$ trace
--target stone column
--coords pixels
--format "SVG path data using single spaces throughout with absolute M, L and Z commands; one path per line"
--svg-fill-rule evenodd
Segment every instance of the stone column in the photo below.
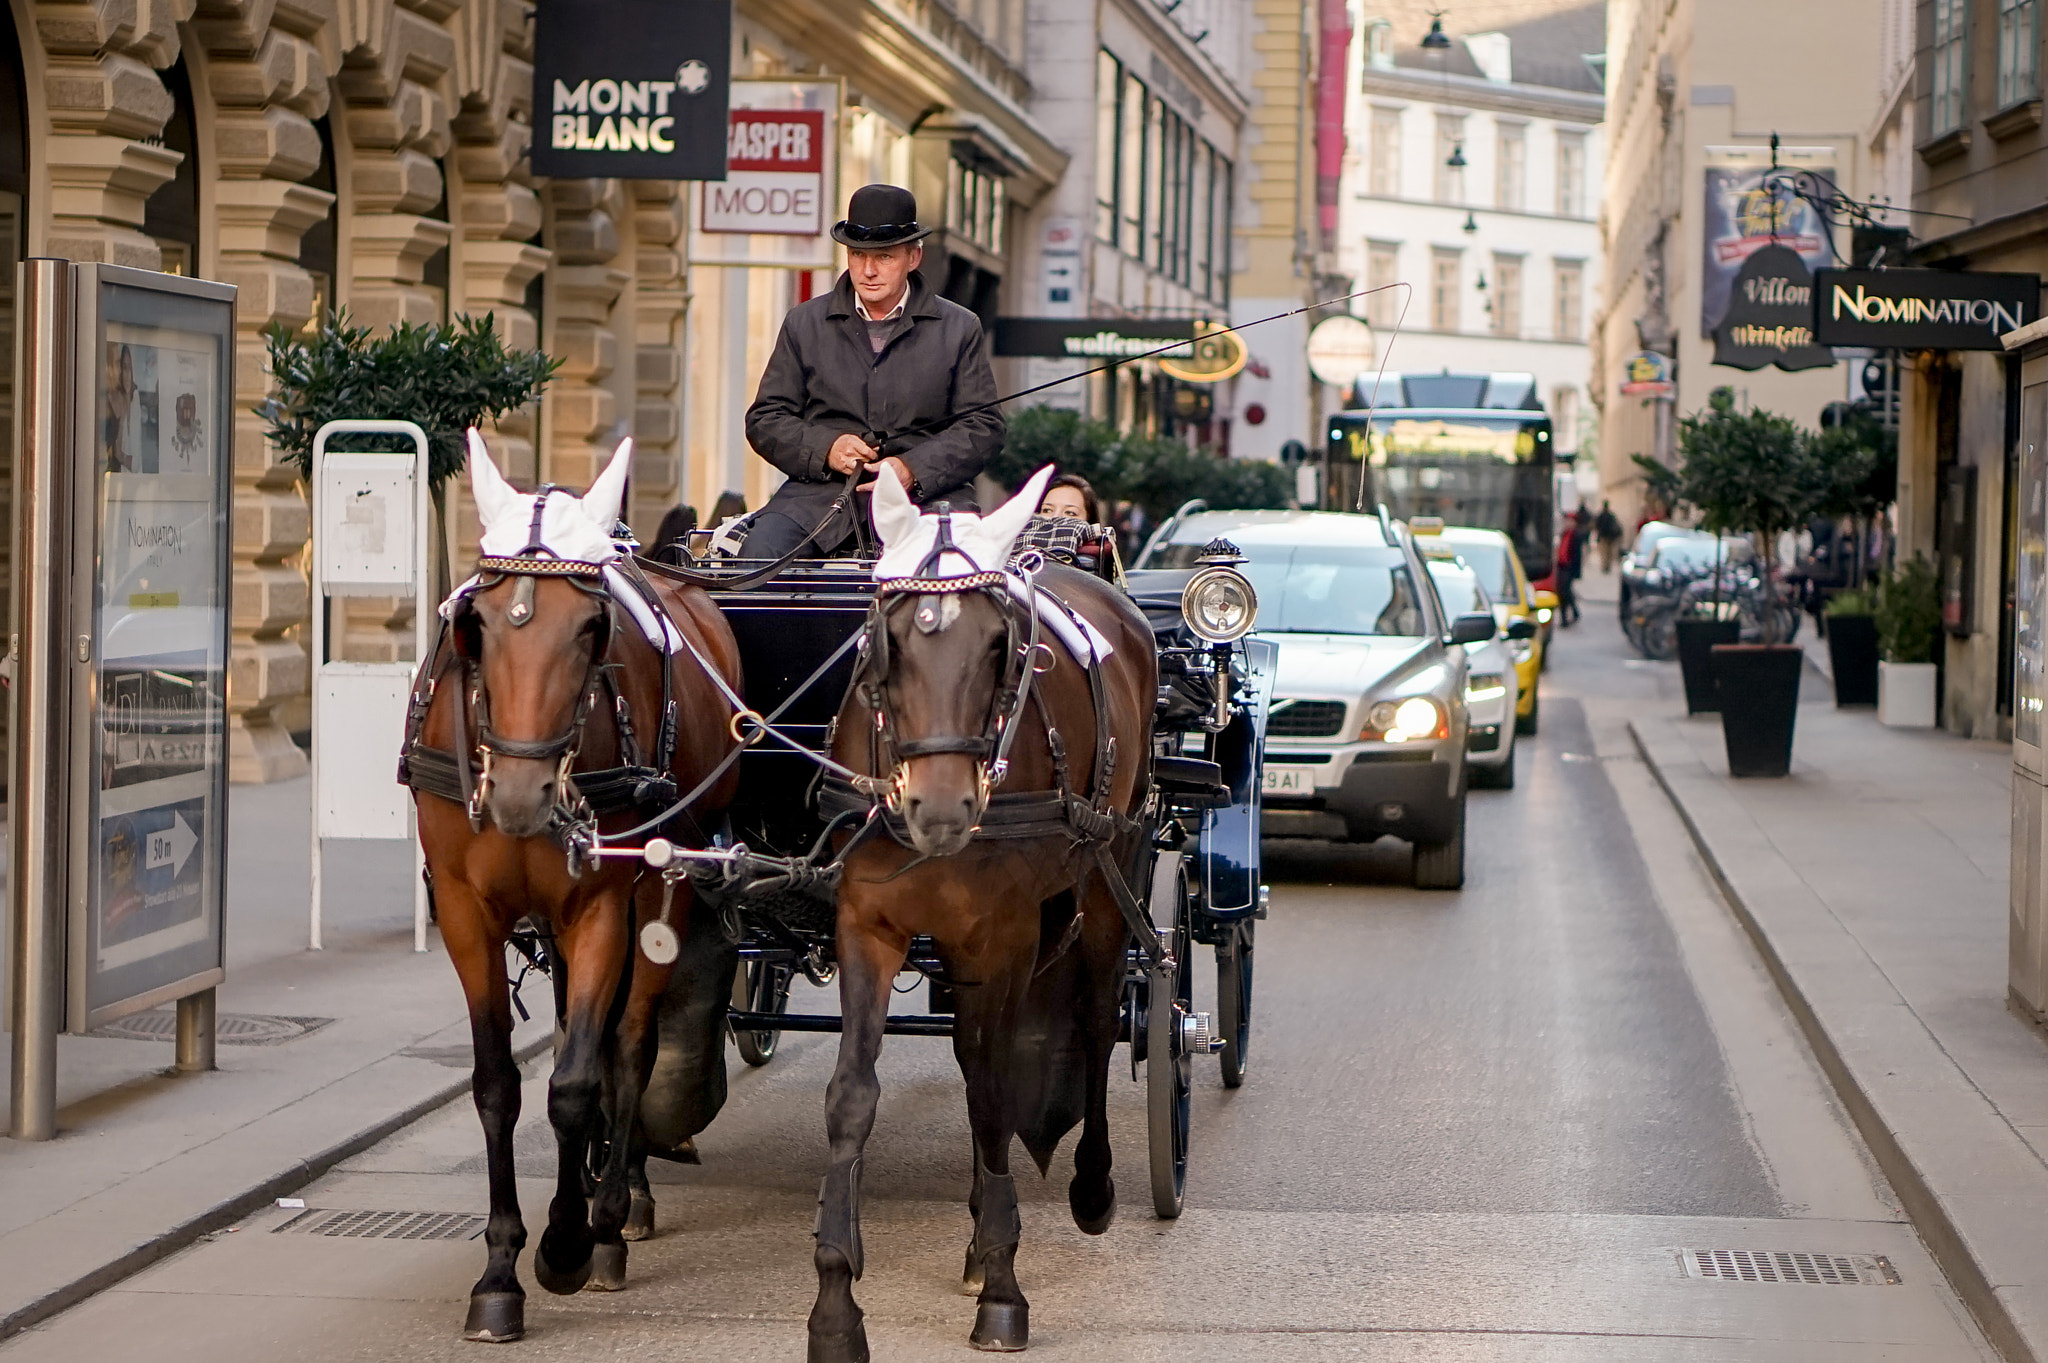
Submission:
M 635 409 L 633 416 L 636 450 L 629 520 L 644 541 L 650 543 L 663 515 L 682 498 L 682 401 L 684 327 L 689 298 L 682 246 L 688 201 L 685 187 L 673 182 L 637 181 L 625 187 L 633 205 L 636 242 L 634 336 Z
M 608 381 L 618 362 L 618 340 L 610 325 L 613 308 L 631 277 L 615 263 L 621 249 L 616 221 L 625 204 L 617 182 L 605 180 L 559 180 L 548 183 L 543 196 L 551 223 L 550 243 L 555 257 L 550 353 L 564 360 L 544 406 L 548 438 L 541 473 L 549 481 L 580 488 L 591 481 L 610 451 L 604 442 L 618 421 L 618 404 Z

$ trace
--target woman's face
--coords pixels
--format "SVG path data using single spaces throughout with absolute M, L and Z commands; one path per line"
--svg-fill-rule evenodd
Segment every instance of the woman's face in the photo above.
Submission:
M 1084 521 L 1089 518 L 1085 499 L 1078 489 L 1068 486 L 1059 486 L 1048 491 L 1041 506 L 1041 514 L 1048 517 L 1065 517 Z

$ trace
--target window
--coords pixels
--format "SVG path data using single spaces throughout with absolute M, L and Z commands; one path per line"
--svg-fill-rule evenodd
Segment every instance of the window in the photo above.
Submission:
M 1372 21 L 1367 28 L 1366 49 L 1369 64 L 1376 69 L 1391 69 L 1395 66 L 1392 24 L 1384 19 Z
M 1560 217 L 1585 217 L 1585 182 L 1586 170 L 1584 133 L 1559 131 L 1557 138 L 1556 211 Z
M 1126 70 L 1121 75 L 1118 110 L 1119 135 L 1118 174 L 1118 197 L 1120 220 L 1117 244 L 1124 254 L 1139 257 L 1142 226 L 1143 188 L 1145 181 L 1144 141 L 1144 110 L 1147 94 L 1145 87 Z
M 1434 197 L 1439 203 L 1462 204 L 1464 200 L 1463 146 L 1465 121 L 1462 116 L 1439 114 L 1436 121 L 1436 155 L 1434 177 Z
M 2039 41 L 2039 0 L 1999 0 L 1997 105 L 2002 109 L 2035 97 L 2037 93 L 2037 53 Z
M 1431 327 L 1441 332 L 1457 332 L 1460 328 L 1461 251 L 1439 248 L 1432 252 L 1431 309 Z
M 1498 126 L 1496 164 L 1496 206 L 1503 210 L 1521 212 L 1526 207 L 1526 142 L 1524 125 L 1503 123 Z
M 1003 230 L 1005 210 L 1004 181 L 999 177 L 955 159 L 949 160 L 945 222 L 950 232 L 971 241 L 996 254 L 1003 252 Z
M 1562 341 L 1576 341 L 1582 339 L 1583 293 L 1583 261 L 1559 260 L 1555 262 L 1555 306 L 1554 323 L 1555 339 Z
M 1094 234 L 1098 240 L 1114 244 L 1117 238 L 1118 165 L 1119 129 L 1117 103 L 1122 74 L 1120 64 L 1106 51 L 1098 51 L 1096 134 L 1096 195 Z
M 1143 209 L 1140 256 L 1146 263 L 1158 267 L 1161 258 L 1163 202 L 1161 192 L 1165 178 L 1162 169 L 1164 106 L 1158 97 L 1148 95 L 1144 102 L 1143 146 L 1144 162 Z
M 1492 329 L 1495 334 L 1504 337 L 1520 337 L 1523 330 L 1523 257 L 1519 255 L 1495 254 L 1494 259 L 1494 278 L 1492 290 Z
M 1210 219 L 1210 206 L 1213 201 L 1211 177 L 1214 157 L 1210 148 L 1198 138 L 1192 142 L 1192 178 L 1189 188 L 1191 219 L 1189 247 L 1190 251 L 1188 283 L 1196 292 L 1206 294 L 1209 289 L 1212 252 L 1212 225 Z
M 1399 283 L 1399 247 L 1397 243 L 1369 242 L 1367 256 L 1367 287 L 1384 291 L 1369 294 L 1366 301 L 1367 321 L 1375 327 L 1390 330 L 1396 326 L 1406 299 L 1405 291 L 1390 286 Z
M 1964 109 L 1966 0 L 1934 0 L 1934 33 L 1932 53 L 1933 80 L 1930 113 L 1930 133 L 1938 137 L 1962 126 Z
M 1233 165 L 1212 149 L 1212 207 L 1210 217 L 1212 240 L 1213 275 L 1207 296 L 1221 303 L 1229 303 L 1232 241 L 1231 231 L 1232 213 Z
M 1372 111 L 1370 153 L 1370 180 L 1371 194 L 1384 197 L 1399 197 L 1401 189 L 1400 159 L 1401 155 L 1401 110 L 1375 107 Z
M 1554 431 L 1553 438 L 1553 450 L 1558 454 L 1573 453 L 1578 449 L 1579 394 L 1576 388 L 1569 386 L 1560 386 L 1553 390 L 1551 400 L 1551 413 Z

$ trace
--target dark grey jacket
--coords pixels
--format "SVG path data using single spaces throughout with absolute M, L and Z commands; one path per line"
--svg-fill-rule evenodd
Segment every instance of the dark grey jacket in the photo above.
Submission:
M 843 272 L 831 293 L 799 304 L 788 313 L 746 419 L 746 436 L 756 451 L 790 478 L 766 505 L 809 527 L 823 515 L 844 482 L 825 462 L 830 448 L 840 434 L 895 436 L 929 423 L 934 430 L 887 444 L 884 451 L 900 456 L 916 478 L 918 499 L 972 504 L 971 482 L 1003 444 L 1004 420 L 994 408 L 948 422 L 949 415 L 996 399 L 997 394 L 979 320 L 972 312 L 931 292 L 920 272 L 911 272 L 904 314 L 880 355 L 874 355 L 849 277 Z

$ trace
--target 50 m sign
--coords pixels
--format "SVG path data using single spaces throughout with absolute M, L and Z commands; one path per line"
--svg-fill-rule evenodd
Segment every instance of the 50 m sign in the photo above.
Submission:
M 702 204 L 702 230 L 708 233 L 729 233 L 815 236 L 823 231 L 825 220 L 825 116 L 822 110 L 733 109 L 730 114 L 725 180 L 704 186 Z

